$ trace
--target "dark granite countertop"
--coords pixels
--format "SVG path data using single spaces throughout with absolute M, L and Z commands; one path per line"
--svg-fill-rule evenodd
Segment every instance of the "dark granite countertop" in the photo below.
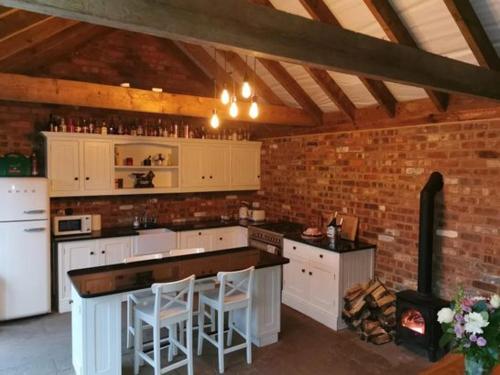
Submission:
M 52 238 L 55 243 L 76 241 L 89 240 L 94 240 L 104 238 L 120 237 L 131 236 L 135 236 L 139 234 L 136 229 L 130 228 L 125 228 L 106 228 L 99 231 L 94 231 L 88 234 L 69 235 L 63 236 L 53 236 Z
M 325 250 L 340 253 L 344 253 L 363 250 L 369 249 L 376 248 L 376 245 L 370 244 L 365 242 L 357 241 L 341 240 L 337 241 L 335 248 L 330 247 L 330 240 L 326 236 L 319 240 L 310 240 L 302 238 L 301 233 L 297 233 L 293 234 L 286 234 L 284 238 L 315 247 Z
M 289 259 L 251 247 L 239 248 L 172 257 L 154 260 L 89 268 L 69 271 L 68 275 L 72 283 L 81 297 L 88 298 L 125 292 L 147 288 L 157 282 L 169 282 L 185 278 L 193 274 L 198 278 L 214 277 L 219 271 L 234 271 L 243 269 L 253 266 L 257 269 L 281 265 L 289 263 Z
M 212 221 L 192 221 L 183 223 L 171 224 L 165 224 L 164 227 L 176 232 L 188 231 L 195 230 L 199 230 L 225 227 L 238 226 L 247 227 L 251 225 L 257 225 L 262 224 L 258 222 L 254 222 L 247 220 L 230 220 L 226 221 L 218 220 L 214 220 Z

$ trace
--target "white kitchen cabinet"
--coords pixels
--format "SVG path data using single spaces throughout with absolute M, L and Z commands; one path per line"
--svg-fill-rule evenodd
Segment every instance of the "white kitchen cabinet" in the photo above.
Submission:
M 365 282 L 373 278 L 374 272 L 374 248 L 344 253 L 339 253 L 325 250 L 298 242 L 289 240 L 284 240 L 284 256 L 290 259 L 290 263 L 284 266 L 283 292 L 282 293 L 283 303 L 297 310 L 335 330 L 346 327 L 341 318 L 343 305 L 342 300 L 346 290 L 354 284 L 360 282 Z
M 255 147 L 255 145 L 243 144 L 245 145 L 231 145 L 231 151 L 230 166 L 231 186 L 235 188 L 242 189 L 246 188 L 251 189 L 260 189 L 260 183 L 261 168 L 260 161 L 260 147 Z
M 248 238 L 247 229 L 239 226 L 234 226 L 232 227 L 227 227 L 208 229 L 188 231 L 179 232 L 178 237 L 178 248 L 192 248 L 201 247 L 208 251 L 213 251 L 248 246 Z
M 52 195 L 63 194 L 80 191 L 81 186 L 80 173 L 80 144 L 79 140 L 57 139 L 48 143 L 47 152 L 47 170 L 50 181 L 50 190 Z
M 212 190 L 229 186 L 230 179 L 229 176 L 229 145 L 220 145 L 196 143 L 197 144 L 183 144 L 181 148 L 181 186 L 184 188 L 198 188 L 202 190 Z
M 113 187 L 111 180 L 111 146 L 110 142 L 102 141 L 83 141 L 83 154 L 84 186 L 84 191 L 105 191 Z
M 110 238 L 98 240 L 98 248 L 100 260 L 100 265 L 108 265 L 113 264 L 122 263 L 124 259 L 131 256 L 132 252 L 132 241 L 127 237 L 122 237 L 118 238 Z
M 95 134 L 42 132 L 46 140 L 46 165 L 47 175 L 51 183 L 50 197 L 147 194 L 217 191 L 256 190 L 260 189 L 260 158 L 261 142 L 255 142 L 199 139 L 184 139 L 141 137 L 110 135 L 104 136 Z M 148 173 L 151 169 L 155 175 L 152 188 L 134 188 L 135 179 L 130 176 L 132 172 Z M 150 155 L 161 154 L 167 158 L 164 165 L 142 166 L 141 161 Z M 123 188 L 115 188 L 114 181 L 123 179 Z M 131 158 L 134 165 L 124 165 L 124 158 Z
M 115 238 L 111 238 L 95 240 L 71 241 L 59 243 L 57 247 L 58 259 L 58 290 L 59 312 L 66 312 L 70 310 L 70 298 L 71 286 L 67 272 L 71 270 L 121 263 L 124 258 L 131 256 L 133 243 L 133 237 L 119 237 Z

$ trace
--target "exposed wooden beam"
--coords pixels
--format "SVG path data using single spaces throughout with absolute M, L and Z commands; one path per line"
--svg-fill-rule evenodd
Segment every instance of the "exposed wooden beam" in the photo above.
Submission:
M 495 70 L 500 70 L 500 59 L 497 54 L 495 49 L 481 23 L 469 0 L 444 0 L 445 3 L 456 22 L 464 37 L 480 65 Z
M 285 89 L 298 103 L 300 106 L 314 118 L 317 124 L 321 124 L 323 113 L 317 105 L 283 66 L 279 62 L 267 59 L 259 58 L 258 60 Z
M 208 96 L 213 95 L 214 89 L 214 83 L 213 79 L 207 72 L 200 68 L 198 64 L 195 63 L 189 55 L 172 40 L 164 40 L 163 44 L 168 51 L 170 55 L 174 56 L 183 66 L 190 73 L 191 77 L 200 83 L 204 87 L 207 89 Z
M 0 73 L 0 100 L 88 107 L 115 110 L 178 115 L 205 118 L 209 117 L 213 108 L 217 108 L 221 119 L 229 121 L 233 120 L 227 115 L 227 108 L 221 104 L 218 99 L 188 95 L 165 93 L 157 93 L 147 90 L 131 89 L 99 84 L 57 79 L 33 77 L 16 74 Z M 299 109 L 270 105 L 262 105 L 259 117 L 254 120 L 247 115 L 250 103 L 239 103 L 241 116 L 237 120 L 252 123 L 264 123 L 280 125 L 310 126 L 314 124 L 308 114 Z
M 30 73 L 44 66 L 47 66 L 68 56 L 93 38 L 98 36 L 102 38 L 114 29 L 83 23 L 79 23 L 69 28 L 64 30 L 37 44 L 24 49 L 0 61 L 0 71 L 6 72 L 25 73 Z
M 312 67 L 305 67 L 307 72 L 323 91 L 332 102 L 336 104 L 338 108 L 350 118 L 354 121 L 354 113 L 355 107 L 351 100 L 347 96 L 342 89 L 326 71 L 324 70 Z M 274 7 L 270 0 L 255 0 L 254 3 L 260 5 L 264 5 L 274 9 Z
M 284 103 L 272 90 L 261 78 L 257 76 L 257 73 L 253 71 L 243 59 L 237 54 L 233 52 L 229 51 L 224 51 L 227 61 L 241 76 L 244 76 L 247 71 L 249 74 L 249 78 L 251 82 L 255 81 L 257 95 L 265 99 L 269 104 L 280 105 L 284 105 Z
M 387 114 L 392 117 L 395 115 L 395 109 L 397 101 L 385 84 L 380 81 L 359 77 L 361 81 L 381 107 L 386 110 Z M 300 0 L 301 3 L 313 19 L 338 27 L 342 27 L 339 21 L 324 2 L 323 0 Z
M 26 29 L 26 30 L 21 33 L 16 33 L 12 36 L 0 41 L 0 62 L 19 52 L 31 47 L 78 23 L 77 21 L 57 18 L 53 17 L 48 17 L 35 25 Z
M 14 34 L 23 30 L 27 27 L 35 25 L 38 22 L 44 19 L 48 18 L 48 16 L 42 14 L 23 11 L 18 11 L 9 14 L 1 18 L 0 25 L 0 41 Z
M 325 70 L 315 68 L 311 67 L 305 67 L 305 68 L 313 79 L 329 98 L 331 100 L 335 103 L 340 110 L 344 113 L 354 122 L 355 116 L 355 112 L 356 108 L 352 102 L 343 91 L 340 87 Z
M 230 90 L 232 86 L 233 79 L 230 74 L 220 67 L 220 65 L 215 61 L 214 57 L 209 54 L 203 47 L 194 44 L 182 42 L 175 42 L 177 46 L 185 52 L 205 73 L 211 77 L 216 79 L 219 89 L 225 84 Z
M 415 48 L 419 48 L 417 43 L 392 6 L 389 1 L 383 0 L 363 0 L 373 14 L 391 41 L 411 47 Z M 439 111 L 446 111 L 449 99 L 447 94 L 428 89 L 424 90 Z M 414 64 L 418 64 L 417 60 Z
M 173 39 L 203 43 L 249 55 L 307 65 L 329 70 L 336 70 L 365 76 L 369 78 L 392 81 L 448 92 L 452 92 L 500 100 L 500 73 L 406 46 L 392 43 L 376 38 L 264 7 L 250 4 L 245 0 L 219 0 L 209 3 L 205 0 L 164 0 L 160 2 L 129 0 L 78 0 L 74 1 L 56 0 L 0 0 L 0 5 L 9 6 L 32 11 Z

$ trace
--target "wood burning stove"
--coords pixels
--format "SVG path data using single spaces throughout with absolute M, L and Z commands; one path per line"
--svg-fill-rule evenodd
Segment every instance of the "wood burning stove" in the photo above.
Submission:
M 418 270 L 418 291 L 407 290 L 396 293 L 396 344 L 403 342 L 411 342 L 423 347 L 427 350 L 429 361 L 435 362 L 439 353 L 438 343 L 442 333 L 440 325 L 437 321 L 437 312 L 443 307 L 449 306 L 449 302 L 436 297 L 432 293 L 432 268 L 434 221 L 434 203 L 436 194 L 443 189 L 443 176 L 437 172 L 433 172 L 420 194 L 419 243 Z

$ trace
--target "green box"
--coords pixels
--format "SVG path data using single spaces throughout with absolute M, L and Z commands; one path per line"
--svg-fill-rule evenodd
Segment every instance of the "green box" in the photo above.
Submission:
M 13 153 L 9 153 L 0 158 L 0 177 L 20 177 L 31 176 L 31 159 L 21 154 Z

